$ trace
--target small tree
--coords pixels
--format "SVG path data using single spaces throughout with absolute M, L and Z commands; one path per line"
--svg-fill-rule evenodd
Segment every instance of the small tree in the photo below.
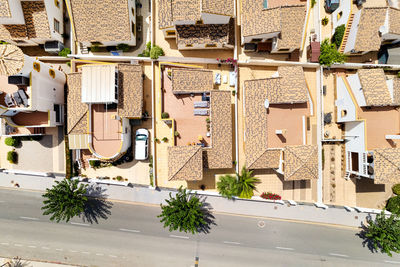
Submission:
M 12 164 L 16 164 L 18 161 L 18 155 L 16 151 L 14 150 L 10 151 L 7 154 L 7 160 Z
M 5 144 L 8 146 L 12 146 L 14 147 L 18 146 L 19 142 L 19 140 L 15 138 L 11 137 L 7 137 L 5 140 Z
M 328 67 L 335 63 L 344 63 L 345 57 L 345 56 L 336 49 L 335 45 L 330 43 L 329 39 L 325 39 L 322 43 L 320 49 L 321 53 L 319 59 L 319 63 L 322 65 L 328 66 Z
M 321 20 L 321 24 L 324 26 L 326 26 L 329 22 L 328 16 L 327 18 L 326 16 Z
M 235 177 L 231 175 L 224 175 L 223 177 L 222 175 L 217 183 L 217 188 L 220 194 L 224 197 L 225 197 L 232 200 L 233 196 L 237 195 L 237 182 L 236 177 Z
M 142 57 L 150 57 L 151 46 L 151 42 L 149 42 L 146 44 L 146 48 L 137 56 Z
M 128 52 L 130 48 L 131 47 L 127 44 L 126 44 L 123 43 L 119 44 L 116 46 L 117 50 L 122 50 L 124 52 Z
M 400 215 L 400 196 L 396 196 L 392 197 L 387 201 L 386 208 L 389 211 L 398 215 Z
M 169 113 L 165 112 L 162 112 L 161 117 L 163 119 L 168 119 L 169 117 Z
M 85 195 L 87 189 L 87 185 L 79 184 L 79 180 L 71 180 L 65 179 L 61 181 L 56 181 L 56 183 L 51 189 L 47 188 L 46 193 L 42 195 L 44 199 L 43 204 L 45 205 L 40 209 L 44 210 L 43 215 L 51 215 L 50 220 L 58 222 L 63 221 L 67 222 L 72 218 L 81 214 L 84 210 L 88 199 Z
M 71 52 L 70 48 L 65 48 L 59 52 L 58 55 L 64 57 L 68 57 L 68 54 L 71 54 Z
M 164 55 L 164 52 L 162 48 L 156 45 L 152 47 L 150 53 L 150 58 L 153 59 L 158 59 L 159 57 Z
M 253 177 L 252 176 L 252 172 L 254 171 L 250 171 L 245 168 L 243 165 L 240 175 L 238 175 L 237 185 L 237 189 L 240 197 L 249 199 L 254 195 L 254 191 L 256 187 L 256 184 L 260 182 L 259 178 Z
M 198 195 L 190 195 L 186 190 L 180 187 L 174 197 L 170 192 L 169 197 L 170 199 L 165 200 L 167 204 L 165 205 L 160 204 L 162 210 L 161 214 L 156 217 L 161 218 L 160 222 L 164 224 L 164 228 L 169 228 L 169 231 L 173 231 L 178 230 L 182 232 L 190 233 L 194 234 L 199 232 L 202 226 L 207 225 L 205 215 L 203 211 L 203 204 L 197 196 Z
M 392 188 L 392 192 L 397 195 L 400 195 L 400 184 L 395 184 Z
M 388 218 L 385 216 L 384 211 L 376 216 L 375 220 L 369 217 L 367 219 L 368 224 L 360 235 L 365 237 L 370 243 L 375 250 L 379 250 L 383 253 L 386 253 L 390 256 L 392 256 L 392 252 L 400 253 L 400 221 L 398 217 L 394 215 L 392 215 Z
M 332 35 L 332 40 L 331 42 L 335 44 L 337 49 L 339 49 L 340 45 L 341 45 L 342 41 L 346 28 L 347 27 L 343 24 L 339 26 L 335 29 L 335 32 L 333 36 Z

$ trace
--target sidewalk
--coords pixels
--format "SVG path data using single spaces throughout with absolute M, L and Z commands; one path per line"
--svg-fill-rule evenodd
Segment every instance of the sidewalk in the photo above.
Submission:
M 35 261 L 23 259 L 19 259 L 21 264 L 22 265 L 14 265 L 16 266 L 35 267 L 66 267 L 79 266 L 77 265 L 66 265 L 61 263 L 51 262 L 45 262 Z M 13 259 L 8 258 L 4 258 L 0 257 L 0 266 L 3 266 L 8 267 L 8 265 L 3 265 L 8 263 Z M 16 262 L 15 259 L 14 262 Z
M 206 195 L 207 192 L 202 192 L 208 203 L 210 203 L 214 211 L 219 212 L 252 216 L 274 218 L 309 222 L 316 223 L 339 225 L 344 226 L 359 227 L 368 215 L 368 213 L 360 213 L 356 211 L 347 211 L 342 207 L 335 208 L 331 207 L 327 209 L 318 208 L 313 205 L 300 203 L 296 206 L 290 206 L 286 204 L 272 203 L 263 201 L 251 200 L 228 200 L 222 197 L 213 195 Z M 168 197 L 170 192 L 176 192 L 176 191 L 165 189 L 155 190 L 144 187 L 136 186 L 132 187 L 98 184 L 104 190 L 104 194 L 111 200 L 115 200 L 153 204 L 157 205 L 163 202 Z M 20 189 L 24 189 L 44 191 L 53 185 L 55 180 L 61 180 L 61 177 L 55 178 L 0 173 L 0 187 L 16 188 L 11 182 L 18 183 Z

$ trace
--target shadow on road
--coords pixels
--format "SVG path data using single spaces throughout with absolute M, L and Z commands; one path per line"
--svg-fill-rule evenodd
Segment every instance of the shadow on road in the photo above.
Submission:
M 109 201 L 106 200 L 107 195 L 104 192 L 107 190 L 95 185 L 90 185 L 87 189 L 88 200 L 86 204 L 84 212 L 81 216 L 84 222 L 87 222 L 92 224 L 94 223 L 98 224 L 99 219 L 103 219 L 106 220 L 111 213 L 110 209 L 112 208 L 113 204 Z
M 207 197 L 203 196 L 199 198 L 203 205 L 202 207 L 202 210 L 206 224 L 201 225 L 198 230 L 199 230 L 199 233 L 207 234 L 210 232 L 211 228 L 211 226 L 216 226 L 214 214 L 213 216 L 212 212 L 212 206 L 207 202 L 206 201 Z
M 370 239 L 366 237 L 366 235 L 368 231 L 368 228 L 362 221 L 361 226 L 361 231 L 355 235 L 357 236 L 362 239 L 363 239 L 362 243 L 363 247 L 367 247 L 372 253 L 375 253 L 379 251 L 374 247 L 373 243 Z

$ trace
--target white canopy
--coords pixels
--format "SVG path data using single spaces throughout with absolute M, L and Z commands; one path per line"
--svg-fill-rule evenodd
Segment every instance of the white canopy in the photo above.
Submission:
M 108 65 L 86 65 L 82 67 L 82 103 L 117 103 L 116 94 L 116 65 L 112 64 Z

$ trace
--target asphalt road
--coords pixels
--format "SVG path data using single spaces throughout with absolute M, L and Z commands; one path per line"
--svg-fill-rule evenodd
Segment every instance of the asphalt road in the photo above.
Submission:
M 362 240 L 356 235 L 357 230 L 316 225 L 238 216 L 215 214 L 215 222 L 209 234 L 194 235 L 164 230 L 157 217 L 161 208 L 136 204 L 108 203 L 112 208 L 101 210 L 108 218 L 98 218 L 98 223 L 86 219 L 78 218 L 69 223 L 56 223 L 48 221 L 48 216 L 42 216 L 41 210 L 42 202 L 41 193 L 0 189 L 0 257 L 18 256 L 27 259 L 37 259 L 89 266 L 194 266 L 195 257 L 199 257 L 199 266 L 356 266 L 385 266 L 400 265 L 400 255 L 395 255 L 391 258 L 379 253 L 371 253 L 368 248 L 362 246 Z M 98 209 L 97 214 L 102 212 Z

